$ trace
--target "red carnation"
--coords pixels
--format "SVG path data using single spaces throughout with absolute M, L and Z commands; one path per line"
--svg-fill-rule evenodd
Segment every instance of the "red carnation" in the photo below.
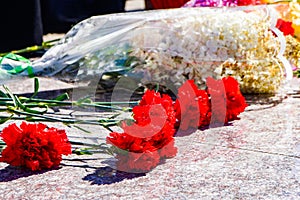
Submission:
M 199 89 L 197 98 L 200 109 L 200 120 L 198 126 L 201 127 L 209 125 L 211 120 L 211 103 L 209 99 L 208 93 L 204 90 L 200 90 Z
M 152 90 L 147 90 L 143 96 L 138 106 L 133 107 L 133 116 L 137 124 L 142 125 L 153 123 L 154 118 L 155 119 L 159 119 L 159 118 L 164 121 L 166 120 L 170 122 L 171 123 L 175 123 L 176 121 L 175 114 L 173 106 L 173 102 L 170 96 L 166 95 L 161 96 L 159 92 L 156 92 Z M 167 117 L 167 119 L 163 120 L 164 117 Z
M 212 110 L 211 123 L 214 124 L 223 124 L 228 122 L 226 119 L 226 91 L 222 80 L 216 80 L 211 77 L 208 77 L 206 81 L 207 87 L 207 92 L 209 93 L 211 104 L 211 112 Z
M 167 123 L 171 123 L 168 121 L 168 117 L 165 111 L 165 110 L 161 104 L 154 104 L 156 105 L 138 106 L 137 106 L 133 108 L 134 118 L 136 119 L 136 123 L 130 126 L 126 126 L 122 128 L 126 131 L 124 132 L 131 133 L 133 137 L 134 136 L 142 138 L 150 137 L 161 130 L 164 126 Z
M 156 104 L 160 104 L 161 102 L 161 94 L 158 92 L 153 91 L 155 90 L 146 90 L 146 91 L 143 96 L 141 102 L 140 100 L 139 106 L 152 105 Z
M 165 145 L 160 149 L 159 148 L 158 152 L 161 158 L 171 158 L 176 156 L 177 152 L 177 148 L 176 148 L 174 143 L 175 141 L 173 137 L 167 144 L 163 144 Z
M 155 151 L 153 152 L 148 151 L 141 153 L 137 153 L 129 152 L 122 154 L 118 154 L 116 157 L 117 161 L 116 165 L 118 170 L 133 173 L 142 173 L 150 171 L 158 165 L 160 161 L 160 157 L 158 153 Z
M 150 141 L 148 142 L 151 142 L 153 146 L 154 146 L 158 149 L 160 149 L 162 148 L 172 140 L 175 133 L 174 124 L 168 123 L 162 128 L 162 130 L 157 133 L 158 134 L 153 135 Z
M 174 126 L 176 119 L 172 99 L 167 95 L 160 96 L 160 93 L 151 90 L 147 90 L 139 104 L 133 108 L 133 116 L 136 122 L 130 125 L 123 123 L 122 127 L 124 131 L 123 133 L 112 132 L 107 138 L 107 142 L 125 151 L 120 152 L 116 152 L 117 164 L 119 170 L 131 171 L 138 171 L 149 170 L 155 167 L 161 159 L 168 158 L 175 156 L 177 150 L 174 146 L 173 138 L 175 131 Z M 168 147 L 160 154 L 157 153 L 166 146 Z
M 151 143 L 154 143 L 148 140 L 149 139 L 144 139 L 137 137 L 132 136 L 132 135 L 125 132 L 123 133 L 112 132 L 107 138 L 107 143 L 112 144 L 117 147 L 123 150 L 125 150 L 129 152 L 141 153 L 147 151 L 154 151 L 158 149 Z
M 41 123 L 35 124 L 28 124 L 24 122 L 18 127 L 15 123 L 8 126 L 9 127 L 4 128 L 0 136 L 6 144 L 6 148 L 2 152 L 2 157 L 0 157 L 0 162 L 5 162 L 14 166 L 20 166 L 29 168 L 32 170 L 36 170 L 47 169 L 58 166 L 62 159 L 62 154 L 65 155 L 71 154 L 71 146 L 68 141 L 67 136 L 64 130 L 60 130 L 55 128 L 49 128 L 45 125 Z
M 239 119 L 237 116 L 244 111 L 247 106 L 247 104 L 244 97 L 240 91 L 239 85 L 237 81 L 232 77 L 226 77 L 221 80 L 223 81 L 226 93 L 227 101 L 227 107 L 226 105 L 227 111 L 227 120 L 230 121 L 234 120 Z
M 210 107 L 209 98 L 206 91 L 202 90 L 199 90 L 195 84 L 193 80 L 187 80 L 178 90 L 178 97 L 175 103 L 176 118 L 178 122 L 177 126 L 182 130 L 186 130 L 189 128 L 195 128 L 208 125 L 210 120 Z
M 276 26 L 282 33 L 283 31 L 284 36 L 288 35 L 292 35 L 293 37 L 294 33 L 294 28 L 292 26 L 292 22 L 286 21 L 282 19 L 278 19 L 277 22 Z
M 123 150 L 125 150 L 131 152 L 139 153 L 149 151 L 156 151 L 162 148 L 172 140 L 175 132 L 174 125 L 170 124 L 171 123 L 167 123 L 159 130 L 152 130 L 148 127 L 149 129 L 145 131 L 153 134 L 153 136 L 144 138 L 133 136 L 135 131 L 144 131 L 142 126 L 140 126 L 136 124 L 129 126 L 123 124 L 124 133 L 120 133 L 114 132 L 110 133 L 108 137 L 107 138 L 107 143 L 112 144 L 117 147 Z
M 244 111 L 247 105 L 245 99 L 240 91 L 238 82 L 232 77 L 221 78 L 223 80 L 215 80 L 209 76 L 207 79 L 208 92 L 211 97 L 212 111 L 213 118 L 214 122 L 221 123 L 223 122 L 226 123 L 233 120 L 239 119 L 237 116 Z

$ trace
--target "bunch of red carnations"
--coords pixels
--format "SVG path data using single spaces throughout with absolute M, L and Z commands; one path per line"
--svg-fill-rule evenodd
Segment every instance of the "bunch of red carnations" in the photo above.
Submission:
M 177 98 L 175 102 L 168 95 L 159 93 L 152 90 L 147 90 L 144 95 L 138 106 L 133 108 L 133 113 L 134 123 L 130 124 L 123 123 L 122 127 L 124 131 L 123 133 L 112 132 L 107 138 L 107 142 L 118 148 L 119 150 L 116 156 L 118 169 L 123 171 L 132 172 L 143 172 L 151 170 L 167 158 L 175 157 L 177 150 L 174 141 L 174 137 L 177 130 L 186 130 L 190 128 L 195 128 L 204 127 L 213 124 L 220 124 L 224 125 L 230 121 L 238 119 L 238 115 L 245 110 L 247 105 L 245 99 L 240 91 L 238 83 L 233 77 L 227 77 L 220 80 L 215 80 L 212 78 L 207 78 L 207 89 L 201 90 L 195 85 L 194 81 L 190 80 L 186 81 L 178 90 Z
M 238 83 L 233 77 L 226 77 L 221 80 L 207 79 L 207 86 L 205 90 L 200 90 L 191 79 L 187 81 L 177 90 L 177 98 L 174 102 L 169 95 L 160 93 L 152 90 L 147 90 L 144 94 L 139 104 L 132 109 L 133 115 L 133 119 L 130 123 L 122 122 L 123 133 L 111 132 L 107 138 L 110 150 L 115 156 L 117 160 L 116 164 L 117 170 L 135 173 L 147 172 L 151 170 L 166 159 L 174 157 L 177 152 L 174 137 L 178 130 L 186 130 L 191 128 L 195 129 L 213 124 L 219 124 L 224 125 L 230 121 L 238 119 L 238 115 L 245 110 L 247 105 L 243 96 L 240 91 Z M 0 162 L 5 162 L 14 166 L 26 167 L 32 170 L 50 169 L 59 165 L 62 160 L 62 155 L 67 155 L 72 153 L 71 148 L 71 144 L 68 140 L 66 132 L 55 128 L 50 128 L 46 125 L 41 123 L 29 124 L 23 122 L 19 127 L 14 123 L 3 129 L 0 135 L 6 145 L 0 158 Z

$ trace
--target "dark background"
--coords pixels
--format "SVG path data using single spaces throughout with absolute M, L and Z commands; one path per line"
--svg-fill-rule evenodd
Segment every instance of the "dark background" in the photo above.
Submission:
M 111 13 L 124 12 L 125 2 L 127 0 L 110 0 L 106 1 L 102 0 L 22 0 L 1 1 L 1 8 L 0 17 L 1 21 L 0 38 L 0 52 L 8 52 L 8 51 L 20 49 L 35 45 L 41 45 L 42 41 L 43 35 L 49 33 L 64 33 L 71 29 L 75 24 L 85 19 L 95 15 L 107 14 Z

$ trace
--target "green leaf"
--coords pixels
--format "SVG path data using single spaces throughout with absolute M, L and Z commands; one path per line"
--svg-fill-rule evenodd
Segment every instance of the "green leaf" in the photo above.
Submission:
M 90 97 L 85 97 L 81 99 L 80 99 L 75 102 L 75 105 L 79 106 L 84 103 L 92 103 L 92 99 L 91 101 Z
M 17 107 L 21 108 L 23 111 L 34 114 L 42 114 L 46 113 L 48 109 L 47 110 L 47 106 L 44 110 L 40 111 L 36 110 L 28 108 L 29 107 L 24 106 L 16 95 L 14 95 L 14 99 L 17 104 Z
M 0 152 L 2 152 L 4 148 L 4 146 L 0 146 Z
M 74 125 L 72 126 L 86 133 L 90 134 L 93 133 L 89 131 L 76 125 Z
M 39 88 L 39 82 L 38 78 L 34 78 L 34 93 L 32 97 L 30 98 L 32 98 L 38 94 Z
M 9 98 L 9 96 L 7 94 L 0 90 L 0 97 Z
M 110 132 L 112 132 L 114 131 L 110 128 L 108 127 L 110 126 L 102 125 L 102 127 L 106 129 Z
M 74 151 L 72 152 L 78 155 L 92 155 L 93 153 L 89 151 L 89 148 L 81 148 L 79 149 L 72 150 Z
M 14 115 L 12 114 L 11 116 L 7 117 L 0 117 L 0 124 L 2 124 L 10 120 L 11 120 Z
M 64 93 L 58 96 L 54 99 L 52 100 L 61 101 L 68 100 L 69 99 L 69 95 L 66 93 Z
M 8 87 L 5 85 L 3 85 L 3 87 L 7 93 L 13 101 L 14 106 L 17 107 L 17 103 L 15 99 L 15 97 Z
M 38 78 L 34 78 L 34 92 L 32 96 L 25 102 L 28 102 L 29 101 L 37 95 L 39 91 L 39 82 Z

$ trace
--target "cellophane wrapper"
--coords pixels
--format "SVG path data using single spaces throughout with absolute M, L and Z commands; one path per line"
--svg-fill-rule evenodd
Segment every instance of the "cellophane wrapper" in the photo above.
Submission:
M 217 78 L 228 76 L 233 76 L 239 81 L 242 92 L 247 93 L 277 93 L 292 72 L 289 63 L 284 56 L 285 44 L 285 39 L 280 31 L 276 29 L 277 13 L 273 7 L 265 5 L 260 6 L 210 8 L 206 7 L 194 8 L 186 8 L 146 11 L 96 16 L 83 21 L 73 27 L 59 43 L 47 51 L 45 55 L 34 63 L 35 75 L 42 75 L 55 76 L 68 81 L 77 81 L 90 80 L 96 77 L 101 77 L 108 73 L 117 73 L 134 81 L 139 85 L 145 85 L 151 83 L 158 83 L 167 87 L 179 87 L 186 79 L 194 79 L 199 86 L 203 86 L 208 75 Z

